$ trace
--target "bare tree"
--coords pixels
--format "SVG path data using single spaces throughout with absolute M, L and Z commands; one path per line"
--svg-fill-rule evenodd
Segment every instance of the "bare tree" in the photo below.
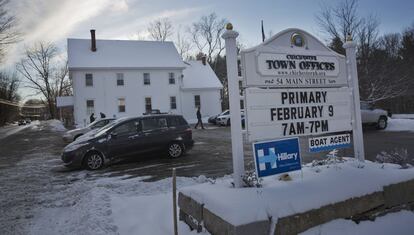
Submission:
M 357 30 L 357 34 L 358 50 L 358 56 L 360 61 L 360 65 L 367 69 L 369 68 L 365 65 L 370 62 L 368 61 L 371 57 L 372 51 L 378 47 L 378 31 L 379 21 L 374 16 L 369 16 L 369 17 L 362 19 L 360 25 Z M 367 74 L 369 72 L 366 70 Z
M 54 44 L 42 42 L 38 42 L 33 47 L 26 49 L 24 57 L 17 65 L 17 71 L 28 80 L 28 86 L 44 96 L 46 104 L 48 107 L 51 118 L 56 118 L 56 96 L 71 95 L 71 83 L 67 75 L 68 75 L 67 60 L 62 64 L 58 57 L 58 49 Z
M 401 46 L 401 35 L 398 33 L 390 33 L 392 34 L 387 34 L 382 36 L 379 40 L 379 46 L 387 52 L 390 56 L 394 57 L 398 57 L 399 50 Z
M 8 10 L 7 9 L 7 5 L 9 2 L 9 0 L 0 0 L 0 61 L 2 60 L 6 52 L 7 46 L 11 44 L 15 43 L 19 40 L 20 36 L 20 35 L 17 30 L 16 27 L 17 22 L 15 16 L 9 14 Z
M 348 34 L 355 35 L 357 31 L 361 24 L 361 19 L 357 13 L 358 4 L 358 0 L 346 0 L 341 2 L 335 7 L 325 4 L 321 6 L 321 10 L 317 16 L 316 14 L 316 20 L 321 29 L 332 38 L 330 39 L 339 38 L 344 42 Z
M 182 59 L 188 59 L 189 57 L 189 53 L 192 47 L 191 43 L 190 42 L 187 37 L 186 38 L 184 33 L 184 36 L 181 32 L 180 27 L 177 31 L 176 35 L 176 39 L 175 44 Z
M 210 13 L 212 14 L 206 16 L 202 16 L 200 20 L 192 25 L 189 29 L 192 41 L 199 51 L 206 53 L 208 62 L 212 64 L 214 57 L 218 57 L 224 49 L 224 43 L 221 36 L 224 31 L 227 20 L 225 19 L 219 19 L 215 13 Z
M 137 32 L 129 36 L 129 39 L 132 40 L 148 40 L 148 38 L 147 31 L 137 31 Z
M 150 36 L 153 40 L 158 41 L 165 41 L 170 37 L 173 35 L 173 27 L 169 19 L 167 18 L 156 19 L 155 21 L 150 23 L 147 29 Z
M 395 56 L 398 52 L 394 45 L 393 54 L 390 54 L 390 49 L 381 46 L 381 41 L 378 37 L 379 33 L 379 22 L 376 16 L 370 15 L 366 17 L 361 17 L 358 13 L 358 0 L 344 0 L 334 7 L 326 5 L 321 6 L 322 10 L 316 17 L 316 20 L 322 30 L 329 35 L 331 40 L 330 47 L 339 53 L 344 54 L 342 46 L 342 42 L 346 41 L 347 35 L 351 34 L 358 45 L 357 56 L 357 65 L 361 98 L 373 103 L 394 98 L 405 94 L 407 90 L 408 81 L 407 77 L 399 73 L 400 65 L 399 66 L 400 59 Z M 393 41 L 384 41 L 388 44 L 397 44 L 398 39 L 393 38 Z
M 5 124 L 6 122 L 10 121 L 18 116 L 19 110 L 17 103 L 20 99 L 18 92 L 20 82 L 16 74 L 2 71 L 0 73 L 0 126 Z

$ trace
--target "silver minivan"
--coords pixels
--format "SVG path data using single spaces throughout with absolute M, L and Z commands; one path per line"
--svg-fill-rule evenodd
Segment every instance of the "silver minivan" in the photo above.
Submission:
M 114 118 L 102 118 L 104 119 L 100 119 L 96 120 L 85 127 L 83 128 L 79 128 L 67 131 L 63 136 L 63 140 L 66 142 L 71 142 L 75 140 L 79 137 L 93 130 L 97 130 L 114 121 L 116 119 Z

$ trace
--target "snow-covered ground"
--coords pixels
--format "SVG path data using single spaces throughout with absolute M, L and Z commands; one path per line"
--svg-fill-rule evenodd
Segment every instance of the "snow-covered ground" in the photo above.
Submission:
M 400 169 L 400 165 L 375 163 L 368 161 L 362 164 L 353 158 L 347 158 L 345 162 L 332 165 L 316 166 L 306 165 L 302 171 L 290 172 L 292 181 L 279 181 L 276 176 L 263 178 L 263 188 L 247 188 L 235 189 L 231 187 L 231 179 L 221 179 L 212 184 L 207 183 L 184 188 L 182 192 L 202 204 L 206 208 L 227 221 L 235 225 L 247 224 L 256 221 L 265 220 L 272 218 L 273 222 L 279 218 L 304 212 L 351 198 L 358 197 L 382 190 L 383 186 L 414 179 L 414 168 L 406 169 Z
M 384 216 L 376 218 L 376 221 L 364 221 L 358 224 L 357 224 L 350 220 L 346 220 L 342 219 L 332 221 L 327 223 L 310 229 L 300 234 L 302 235 L 333 235 L 331 234 L 340 235 L 369 235 L 373 234 L 378 235 L 388 235 L 392 234 L 399 235 L 412 235 L 414 232 L 414 212 L 410 211 L 401 211 L 394 213 L 388 214 Z
M 12 168 L 5 168 L 0 171 L 0 188 L 2 192 L 1 202 L 16 211 L 6 211 L 0 221 L 12 223 L 24 227 L 24 234 L 146 234 L 156 235 L 173 234 L 172 193 L 171 178 L 153 182 L 145 182 L 152 177 L 133 177 L 126 175 L 116 177 L 101 172 L 75 171 L 57 171 L 53 168 L 62 167 L 59 157 L 50 153 L 47 146 L 39 145 L 39 149 L 27 156 Z M 398 165 L 386 164 L 377 164 L 367 161 L 364 168 L 358 168 L 359 164 L 351 159 L 346 164 L 312 167 L 305 167 L 302 180 L 300 172 L 290 173 L 294 181 L 286 182 L 277 181 L 276 177 L 267 177 L 263 183 L 263 188 L 232 189 L 230 176 L 217 179 L 213 181 L 201 176 L 197 178 L 177 177 L 178 191 L 189 191 L 193 187 L 198 187 L 210 194 L 223 194 L 223 203 L 232 203 L 246 212 L 226 216 L 235 216 L 236 220 L 249 220 L 251 216 L 267 218 L 269 214 L 298 212 L 307 208 L 316 207 L 328 200 L 332 201 L 367 193 L 380 189 L 381 185 L 390 183 L 413 176 L 414 169 L 399 169 Z M 411 212 L 404 211 L 379 218 L 374 222 L 363 222 L 358 225 L 346 220 L 336 220 L 309 230 L 305 234 L 337 234 L 335 229 L 344 229 L 345 234 L 377 234 L 379 227 L 384 232 L 391 228 L 394 234 L 406 234 L 407 228 L 414 232 L 414 217 Z M 270 192 L 277 193 L 278 201 L 285 202 L 285 207 L 279 208 L 266 205 L 266 201 L 275 198 Z M 184 222 L 178 222 L 179 235 L 193 235 L 198 233 L 190 230 Z M 59 121 L 48 121 L 51 130 L 59 132 L 65 130 Z M 243 206 L 236 205 L 247 196 L 257 198 L 254 206 L 242 202 Z M 307 195 L 307 200 L 293 203 L 288 201 L 300 195 Z M 33 122 L 30 128 L 37 131 L 44 127 Z M 295 188 L 294 193 L 288 194 L 286 190 Z M 226 193 L 230 191 L 237 192 L 236 196 Z M 13 231 L 13 227 L 8 227 L 12 230 L 0 230 L 8 232 Z M 34 205 L 28 208 L 22 204 Z M 216 209 L 221 205 L 211 205 Z M 259 208 L 256 212 L 251 208 Z M 245 194 L 248 190 L 253 193 Z M 210 234 L 205 231 L 201 234 Z M 209 190 L 213 188 L 218 191 Z
M 386 129 L 383 131 L 410 131 L 414 132 L 414 119 L 398 119 L 393 117 L 388 119 L 388 125 Z
M 392 118 L 397 119 L 414 119 L 414 114 L 394 114 L 393 113 Z
M 128 176 L 119 177 L 95 178 L 91 172 L 78 172 L 67 178 L 68 184 L 58 189 L 56 193 L 46 192 L 42 199 L 50 204 L 40 209 L 34 217 L 34 222 L 30 229 L 31 234 L 145 234 L 158 235 L 171 234 L 173 230 L 172 189 L 171 178 L 153 182 L 144 182 L 150 177 L 132 178 Z M 414 169 L 402 170 L 396 165 L 388 164 L 383 165 L 367 162 L 364 168 L 358 168 L 357 162 L 350 160 L 346 163 L 329 166 L 308 167 L 304 171 L 304 179 L 301 179 L 300 172 L 293 173 L 293 182 L 282 182 L 273 177 L 267 178 L 264 183 L 264 188 L 231 189 L 229 176 L 218 179 L 214 183 L 202 176 L 197 178 L 177 177 L 178 189 L 188 193 L 193 187 L 202 188 L 206 195 L 221 195 L 223 200 L 212 208 L 216 213 L 222 202 L 228 205 L 232 201 L 236 203 L 232 206 L 240 207 L 237 214 L 220 210 L 221 215 L 234 222 L 242 222 L 263 217 L 268 219 L 269 213 L 282 216 L 294 212 L 299 212 L 323 204 L 327 200 L 334 201 L 331 196 L 346 198 L 355 195 L 362 195 L 380 189 L 382 185 L 414 177 Z M 336 220 L 305 232 L 304 234 L 337 234 L 336 230 L 341 230 L 342 234 L 387 234 L 391 230 L 396 234 L 410 234 L 406 231 L 414 231 L 414 213 L 405 211 L 384 216 L 379 218 L 374 222 L 363 222 L 358 225 L 351 221 L 343 220 Z M 181 235 L 196 235 L 196 231 L 191 231 L 185 223 L 179 221 L 178 228 Z M 271 198 L 274 203 L 274 197 L 270 197 L 269 190 L 278 195 L 278 202 L 284 202 L 275 208 L 270 205 L 265 205 Z M 307 195 L 308 200 L 292 203 L 291 199 L 302 195 Z M 342 187 L 333 190 L 329 182 L 334 182 Z M 203 201 L 211 210 L 213 205 L 208 200 Z M 267 210 L 259 210 L 260 205 L 266 206 Z M 251 199 L 256 197 L 254 205 L 250 205 Z M 246 196 L 247 191 L 254 193 Z M 201 234 L 210 234 L 205 231 Z M 354 184 L 357 180 L 361 183 Z M 319 178 L 317 184 L 315 178 Z M 237 194 L 235 197 L 231 191 Z
M 31 123 L 31 124 L 19 126 L 15 124 L 10 125 L 6 126 L 0 127 L 0 139 L 2 139 L 14 134 L 15 134 L 29 127 L 32 127 L 40 123 L 37 120 L 32 122 Z
M 171 234 L 173 230 L 172 187 L 170 178 L 155 182 L 143 182 L 147 177 L 127 179 L 129 176 L 102 178 L 97 179 L 87 173 L 80 173 L 67 178 L 68 183 L 53 192 L 45 192 L 42 196 L 43 206 L 33 215 L 34 221 L 28 230 L 30 234 L 137 234 L 149 234 L 156 235 Z M 186 178 L 178 177 L 177 182 L 178 188 L 204 182 L 202 178 Z M 186 224 L 179 222 L 179 234 L 197 234 L 190 230 Z
M 67 130 L 64 126 L 60 120 L 59 120 L 53 119 L 55 120 L 50 120 L 48 121 L 50 126 L 52 129 L 53 130 L 59 132 L 67 131 Z

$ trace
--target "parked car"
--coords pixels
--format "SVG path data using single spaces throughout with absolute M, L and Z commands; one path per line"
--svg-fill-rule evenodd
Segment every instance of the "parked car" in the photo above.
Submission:
M 63 136 L 63 140 L 66 142 L 70 142 L 74 141 L 81 136 L 93 130 L 95 130 L 99 129 L 112 122 L 116 119 L 113 118 L 102 118 L 104 119 L 100 119 L 96 120 L 85 127 L 83 128 L 79 128 L 72 130 L 67 131 Z
M 18 121 L 18 125 L 21 126 L 22 125 L 26 125 L 26 124 L 25 120 L 21 119 Z
M 231 125 L 230 116 L 230 112 L 227 113 L 223 115 L 218 116 L 216 120 L 217 124 L 221 126 L 229 126 Z M 242 110 L 241 115 L 242 123 L 244 119 L 244 114 Z
M 385 129 L 387 126 L 388 116 L 388 112 L 384 110 L 374 108 L 369 102 L 361 101 L 360 105 L 361 107 L 361 119 L 363 124 L 366 125 L 372 125 L 376 126 L 377 129 Z
M 194 144 L 192 137 L 192 131 L 186 120 L 180 115 L 147 115 L 140 117 L 132 117 L 119 119 L 107 125 L 101 129 L 95 134 L 86 138 L 80 138 L 64 148 L 62 155 L 62 159 L 65 165 L 69 167 L 84 167 L 90 170 L 96 170 L 104 166 L 104 164 L 113 160 L 129 156 L 134 156 L 156 151 L 164 151 L 170 158 L 177 158 L 181 156 L 188 150 L 192 148 Z
M 26 125 L 27 124 L 31 124 L 31 119 L 27 118 L 25 120 Z
M 217 124 L 217 117 L 224 115 L 228 115 L 229 114 L 229 110 L 226 110 L 216 115 L 214 115 L 208 118 L 208 122 L 212 124 Z

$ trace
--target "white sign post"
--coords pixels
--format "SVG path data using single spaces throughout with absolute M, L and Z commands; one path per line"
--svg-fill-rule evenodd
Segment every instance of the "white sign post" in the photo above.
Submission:
M 363 139 L 362 128 L 361 114 L 360 105 L 360 100 L 358 79 L 356 61 L 356 49 L 357 43 L 353 42 L 351 37 L 349 36 L 346 43 L 342 46 L 346 49 L 347 61 L 348 79 L 350 82 L 352 87 L 353 101 L 353 132 L 354 154 L 358 160 L 363 161 L 365 160 Z
M 226 30 L 222 36 L 223 39 L 225 39 L 226 59 L 227 67 L 227 74 L 229 94 L 229 106 L 230 110 L 231 130 L 232 156 L 233 164 L 233 174 L 234 184 L 236 188 L 242 187 L 242 177 L 244 174 L 244 159 L 243 142 L 241 126 L 241 113 L 240 106 L 239 83 L 238 75 L 237 58 L 237 54 L 236 39 L 239 34 L 235 31 L 234 31 L 232 26 L 229 22 L 226 27 Z

